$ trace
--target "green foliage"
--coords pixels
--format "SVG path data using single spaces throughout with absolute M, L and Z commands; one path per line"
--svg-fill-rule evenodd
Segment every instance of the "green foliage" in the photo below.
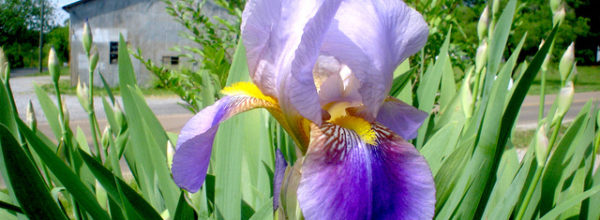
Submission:
M 64 26 L 58 26 L 51 29 L 49 33 L 45 37 L 46 43 L 44 47 L 44 50 L 46 54 L 50 47 L 54 47 L 57 53 L 58 59 L 64 62 L 69 62 L 69 29 L 68 25 Z
M 552 17 L 552 12 L 547 1 L 537 0 L 529 0 L 522 3 L 518 15 L 515 19 L 515 28 L 513 34 L 515 37 L 510 41 L 509 45 L 515 45 L 519 42 L 515 40 L 528 33 L 523 50 L 524 56 L 530 56 L 535 53 L 541 42 L 540 36 L 552 29 L 552 19 L 539 19 L 542 18 L 548 18 Z M 555 41 L 556 48 L 561 48 L 553 51 L 552 55 L 553 61 L 558 61 L 570 43 L 576 41 L 579 37 L 586 36 L 590 30 L 590 18 L 580 16 L 576 15 L 576 9 L 573 8 L 575 1 L 566 1 L 566 14 L 565 19 L 560 28 Z
M 0 31 L 0 44 L 4 49 L 12 68 L 34 66 L 38 64 L 40 20 L 41 20 L 40 13 L 41 8 L 38 0 L 8 0 L 0 2 Z M 43 0 L 45 5 L 44 10 L 44 33 L 48 33 L 52 26 L 51 22 L 53 9 L 49 1 Z
M 447 32 L 452 26 L 453 30 L 449 54 L 453 65 L 464 72 L 468 66 L 474 63 L 475 54 L 479 40 L 477 36 L 477 24 L 483 9 L 489 4 L 482 0 L 471 0 L 453 1 L 445 0 L 427 1 L 407 0 L 407 2 L 423 14 L 430 27 L 430 35 L 423 54 L 425 59 L 431 59 L 438 53 Z M 539 47 L 542 35 L 549 32 L 552 28 L 552 19 L 539 19 L 543 18 L 552 18 L 552 12 L 547 0 L 524 0 L 519 2 L 511 33 L 513 37 L 509 39 L 508 48 L 514 48 L 520 41 L 521 37 L 527 33 L 526 39 L 520 59 L 531 58 Z M 594 14 L 589 12 L 595 1 L 588 2 L 579 0 L 567 0 L 565 4 L 566 8 L 566 15 L 565 20 L 561 26 L 555 41 L 557 49 L 552 52 L 553 61 L 558 61 L 567 47 L 571 42 L 583 40 L 599 35 L 597 30 L 593 30 L 593 24 Z M 595 46 L 590 44 L 578 45 L 577 55 L 578 61 L 590 62 L 595 56 Z M 502 0 L 500 6 L 502 9 L 508 1 Z M 511 51 L 507 50 L 503 55 L 508 56 Z M 498 20 L 499 13 L 493 16 Z

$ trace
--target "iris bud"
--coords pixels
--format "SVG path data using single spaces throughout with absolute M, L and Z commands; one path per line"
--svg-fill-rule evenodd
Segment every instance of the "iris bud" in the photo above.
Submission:
M 471 68 L 466 77 L 462 87 L 461 90 L 462 103 L 463 107 L 463 111 L 465 115 L 466 118 L 470 118 L 472 116 L 473 102 L 473 96 L 470 87 L 470 81 L 473 70 L 472 68 Z
M 493 0 L 492 5 L 492 11 L 493 15 L 496 15 L 499 10 L 500 2 L 500 0 Z
M 93 39 L 93 38 L 89 24 L 86 18 L 86 22 L 85 20 L 83 28 L 82 41 L 83 47 L 87 55 L 89 55 Z
M 548 70 L 548 67 L 550 60 L 552 52 L 552 47 L 548 53 L 547 53 L 541 67 L 541 69 L 544 73 L 545 72 Z M 540 44 L 538 48 L 539 49 L 541 49 L 545 43 L 546 42 L 542 39 Z
M 37 126 L 37 122 L 34 109 L 32 103 L 30 99 L 27 106 L 26 119 L 27 122 L 30 126 L 30 128 L 35 129 Z
M 67 126 L 70 119 L 70 115 L 65 102 L 62 102 L 62 110 L 64 114 L 64 122 Z
M 567 81 L 567 80 L 571 74 L 573 68 L 574 62 L 574 43 L 571 43 L 567 49 L 565 51 L 560 61 L 559 66 L 559 72 L 561 77 L 561 81 Z
M 172 141 L 167 141 L 167 160 L 169 168 L 170 169 L 172 168 L 173 158 L 175 151 L 172 143 L 170 142 Z
M 537 161 L 538 162 L 538 166 L 543 166 L 545 163 L 548 152 L 548 139 L 546 135 L 545 126 L 543 123 L 538 130 L 536 134 L 535 152 Z
M 109 142 L 110 134 L 110 127 L 108 126 L 106 126 L 101 137 L 101 143 L 105 150 L 106 149 L 109 147 L 110 140 Z
M 60 77 L 60 67 L 57 55 L 56 54 L 56 50 L 55 52 L 54 48 L 51 48 L 49 53 L 48 64 L 48 68 L 53 81 L 57 85 Z
M 86 112 L 91 112 L 91 106 L 89 101 L 88 98 L 89 91 L 87 86 L 85 85 L 87 84 L 83 84 L 80 82 L 78 82 L 76 89 L 76 94 L 80 103 Z
M 95 69 L 97 65 L 99 57 L 97 48 L 94 46 L 92 49 L 89 59 L 90 62 L 89 67 L 89 72 L 92 74 Z M 92 77 L 94 76 L 89 76 Z
M 483 40 L 477 50 L 476 57 L 475 62 L 476 60 L 476 73 L 478 73 L 481 71 L 485 64 L 485 62 L 487 59 L 487 41 L 485 40 Z
M 122 131 L 126 127 L 126 123 L 125 116 L 121 108 L 118 103 L 114 103 L 116 104 L 113 106 L 115 116 L 115 120 L 117 124 L 117 125 L 121 126 L 120 130 Z
M 486 35 L 489 24 L 489 7 L 485 7 L 480 17 L 477 27 L 477 31 L 479 39 L 482 40 L 485 36 Z
M 4 80 L 9 78 L 8 62 L 6 58 L 5 54 L 2 48 L 0 46 L 0 80 Z
M 550 0 L 550 5 L 552 12 L 556 12 L 556 11 L 559 7 L 560 3 L 561 5 L 562 0 Z
M 569 109 L 572 103 L 574 94 L 574 87 L 572 81 L 568 81 L 565 86 L 561 89 L 559 94 L 557 98 L 557 109 L 553 119 L 553 123 L 560 118 L 564 116 Z
M 566 14 L 564 6 L 561 6 L 558 10 L 554 12 L 553 17 L 553 25 L 557 25 L 558 23 L 562 23 L 562 20 L 563 22 L 566 15 Z

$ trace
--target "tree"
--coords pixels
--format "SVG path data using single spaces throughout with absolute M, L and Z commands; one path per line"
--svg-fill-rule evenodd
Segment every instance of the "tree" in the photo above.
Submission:
M 32 66 L 37 65 L 37 59 L 39 40 L 39 35 L 41 16 L 40 18 L 41 5 L 39 0 L 2 0 L 0 3 L 0 28 L 0 46 L 2 46 L 12 67 Z M 46 33 L 51 28 L 51 18 L 53 9 L 48 0 L 41 0 L 46 6 L 44 9 L 44 29 Z

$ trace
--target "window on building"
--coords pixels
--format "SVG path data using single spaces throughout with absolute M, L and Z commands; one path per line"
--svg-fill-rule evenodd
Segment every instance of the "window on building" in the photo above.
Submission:
M 112 64 L 117 64 L 118 60 L 118 42 L 114 41 L 111 41 L 109 44 L 109 63 Z
M 178 65 L 179 63 L 179 57 L 177 56 L 163 56 L 162 59 L 162 63 L 165 65 Z

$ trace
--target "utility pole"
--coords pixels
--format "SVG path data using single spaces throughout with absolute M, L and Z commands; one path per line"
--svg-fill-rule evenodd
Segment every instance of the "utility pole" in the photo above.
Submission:
M 39 47 L 39 72 L 42 73 L 42 67 L 43 51 L 43 40 L 44 22 L 44 0 L 40 0 L 41 7 L 40 14 L 40 28 Z

